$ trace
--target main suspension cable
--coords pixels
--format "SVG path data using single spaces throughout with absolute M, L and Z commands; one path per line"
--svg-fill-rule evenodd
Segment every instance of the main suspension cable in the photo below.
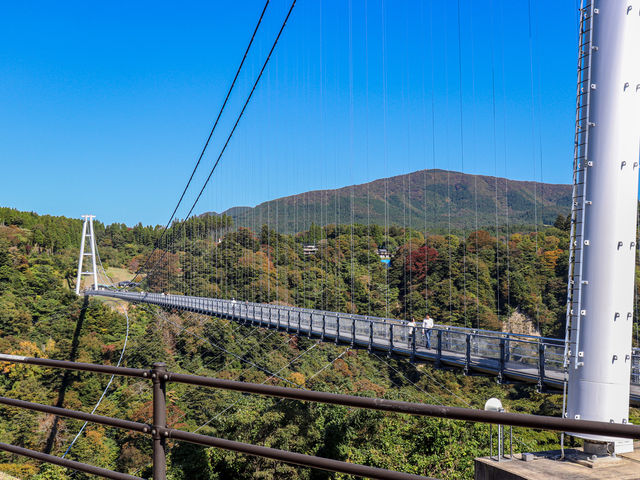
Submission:
M 254 30 L 249 43 L 245 51 L 242 59 L 237 69 L 232 82 L 228 90 L 224 101 L 219 111 L 213 126 L 202 149 L 195 165 L 179 199 L 152 252 L 150 253 L 145 262 L 138 270 L 132 280 L 133 282 L 137 278 L 148 262 L 152 255 L 157 249 L 165 234 L 169 226 L 173 220 L 178 209 L 182 202 L 206 151 L 224 110 L 227 104 L 243 66 L 247 57 L 268 6 L 270 0 L 266 0 L 265 4 Z
M 186 222 L 190 218 L 193 211 L 200 199 L 229 144 L 238 125 L 243 116 L 250 101 L 265 70 L 278 42 L 296 3 L 296 0 L 294 0 L 287 14 L 272 46 L 266 59 L 240 112 L 219 154 L 204 183 L 185 218 L 182 222 Z M 166 250 L 158 261 L 161 262 L 166 254 Z

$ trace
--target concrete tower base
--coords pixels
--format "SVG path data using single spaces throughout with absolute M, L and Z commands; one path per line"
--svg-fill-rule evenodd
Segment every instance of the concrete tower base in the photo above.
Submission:
M 640 478 L 640 444 L 636 442 L 636 451 L 615 456 L 592 458 L 592 454 L 585 453 L 583 449 L 565 449 L 565 459 L 560 461 L 560 450 L 541 452 L 533 454 L 515 454 L 513 460 L 497 462 L 496 460 L 485 457 L 475 459 L 475 480 L 556 480 L 561 479 L 584 480 L 631 480 Z
M 615 452 L 616 455 L 633 452 L 634 448 L 633 441 L 630 439 L 621 439 L 614 442 L 602 442 L 587 440 L 585 440 L 583 450 L 585 454 L 600 456 L 605 456 Z

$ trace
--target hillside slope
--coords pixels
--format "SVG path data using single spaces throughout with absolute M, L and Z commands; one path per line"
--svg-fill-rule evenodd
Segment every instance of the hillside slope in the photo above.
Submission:
M 419 229 L 425 228 L 440 229 L 448 227 L 450 221 L 453 228 L 468 230 L 477 227 L 496 226 L 496 208 L 500 223 L 505 223 L 507 215 L 511 224 L 532 225 L 537 222 L 551 225 L 559 214 L 567 216 L 571 203 L 571 186 L 510 180 L 503 178 L 470 174 L 436 169 L 424 170 L 333 190 L 312 191 L 267 201 L 254 207 L 234 207 L 224 212 L 235 220 L 237 225 L 248 227 L 268 223 L 280 232 L 291 233 L 307 229 L 312 222 L 320 225 L 331 224 L 368 223 L 384 225 L 386 221 L 390 225 L 408 226 Z

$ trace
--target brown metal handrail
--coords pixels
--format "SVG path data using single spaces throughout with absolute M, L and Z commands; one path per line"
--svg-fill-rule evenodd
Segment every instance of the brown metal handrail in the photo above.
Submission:
M 75 461 L 70 460 L 21 447 L 4 443 L 0 443 L 0 450 L 23 456 L 29 457 L 47 463 L 58 465 L 72 469 L 106 478 L 117 480 L 144 480 L 139 477 L 113 471 L 99 467 Z
M 309 467 L 378 479 L 395 479 L 399 480 L 422 479 L 426 477 L 280 450 L 248 444 L 167 428 L 165 387 L 168 382 L 174 382 L 290 399 L 339 405 L 415 415 L 561 431 L 640 439 L 640 426 L 504 412 L 494 412 L 474 409 L 433 405 L 330 393 L 228 380 L 169 372 L 164 363 L 156 363 L 151 370 L 126 368 L 20 356 L 0 354 L 0 362 L 21 363 L 49 367 L 137 377 L 153 380 L 153 425 L 112 418 L 18 400 L 0 397 L 0 404 L 44 412 L 149 434 L 153 436 L 153 479 L 160 480 L 166 479 L 166 438 L 220 448 Z M 45 459 L 42 454 L 17 447 L 0 444 L 0 450 L 11 447 L 13 452 L 47 461 L 60 458 Z M 101 469 L 102 473 L 95 471 L 88 472 L 107 478 L 138 478 Z M 99 468 L 74 462 L 65 466 L 83 471 Z
M 320 457 L 280 450 L 167 428 L 166 421 L 166 399 L 165 386 L 172 373 L 167 371 L 164 363 L 156 363 L 151 370 L 135 369 L 12 355 L 0 354 L 0 362 L 20 363 L 48 367 L 137 377 L 153 380 L 153 425 L 97 415 L 15 399 L 0 397 L 0 405 L 27 409 L 134 431 L 151 435 L 153 439 L 152 471 L 154 480 L 166 480 L 166 439 L 174 439 L 272 459 L 308 467 L 376 479 L 405 480 L 424 480 L 428 477 L 393 471 Z M 0 443 L 0 450 L 2 450 L 89 473 L 106 478 L 130 480 L 143 480 L 138 477 L 108 470 L 95 466 L 77 462 L 19 447 Z

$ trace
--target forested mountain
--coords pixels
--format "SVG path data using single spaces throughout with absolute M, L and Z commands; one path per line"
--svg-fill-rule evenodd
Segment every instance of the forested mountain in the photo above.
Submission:
M 465 235 L 445 235 L 404 228 L 358 225 L 316 226 L 289 236 L 265 225 L 254 231 L 235 226 L 229 217 L 203 216 L 172 225 L 144 273 L 146 290 L 197 294 L 404 317 L 423 314 L 428 309 L 440 322 L 502 329 L 516 311 L 525 316 L 525 322 L 547 335 L 562 331 L 567 260 L 568 226 L 565 216 L 556 218 L 555 226 L 521 232 L 467 231 Z M 559 415 L 561 398 L 536 392 L 534 387 L 496 384 L 495 379 L 465 376 L 351 348 L 188 313 L 168 312 L 142 305 L 128 307 L 129 336 L 124 358 L 125 366 L 145 368 L 161 359 L 174 371 L 375 397 L 481 408 L 488 397 L 498 396 L 510 411 Z M 488 426 L 272 399 L 172 384 L 168 389 L 170 426 L 240 441 L 443 478 L 472 478 L 474 456 L 488 454 Z M 94 299 L 84 302 L 72 293 L 81 227 L 78 221 L 0 208 L 0 352 L 115 365 L 125 340 L 126 323 L 121 304 Z M 172 479 L 322 479 L 347 477 L 181 443 L 170 443 L 169 470 Z M 69 373 L 17 364 L 1 364 L 0 395 L 91 412 L 109 378 L 89 373 Z M 70 452 L 71 458 L 148 478 L 151 447 L 149 438 L 91 424 Z M 0 441 L 60 455 L 65 451 L 82 422 L 4 407 L 0 407 Z M 154 227 L 97 224 L 98 245 L 105 268 L 135 271 L 151 252 L 161 230 Z M 152 395 L 148 383 L 117 377 L 97 413 L 149 423 Z M 0 469 L 24 479 L 59 480 L 88 477 L 0 453 Z M 556 446 L 557 434 L 516 429 L 516 449 L 532 451 Z M 382 246 L 391 253 L 390 267 L 381 263 L 377 250 Z M 313 243 L 318 252 L 305 256 L 302 245 Z
M 312 191 L 265 202 L 255 207 L 234 207 L 224 212 L 233 218 L 236 225 L 253 228 L 267 223 L 281 233 L 293 233 L 307 229 L 312 222 L 320 225 L 357 223 L 362 224 L 393 225 L 418 229 L 442 229 L 450 227 L 468 230 L 496 225 L 496 214 L 501 225 L 508 220 L 512 224 L 530 225 L 535 223 L 536 217 L 539 224 L 551 225 L 559 214 L 568 215 L 571 203 L 571 186 L 510 180 L 501 178 L 434 169 L 430 169 L 373 181 L 369 183 L 345 187 L 335 190 Z

